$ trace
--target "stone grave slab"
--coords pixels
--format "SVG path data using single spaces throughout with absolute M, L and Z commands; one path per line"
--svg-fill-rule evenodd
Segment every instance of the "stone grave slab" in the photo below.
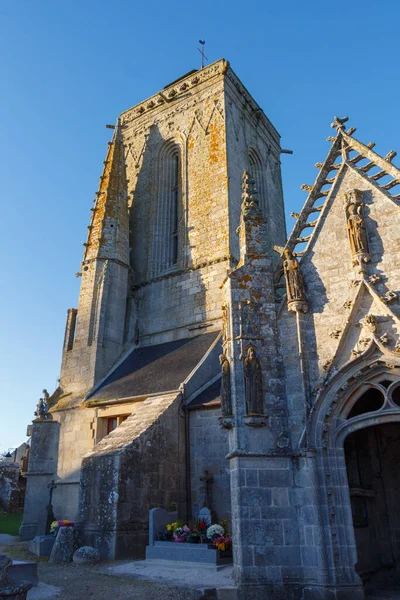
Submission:
M 18 583 L 24 583 L 28 582 L 35 586 L 38 584 L 38 575 L 37 571 L 38 565 L 35 561 L 24 561 L 14 560 L 8 569 L 8 576 L 14 581 Z
M 55 540 L 55 535 L 45 535 L 43 536 L 37 536 L 30 542 L 29 547 L 29 551 L 37 556 L 42 557 L 46 557 L 50 556 Z
M 153 560 L 166 560 L 170 561 L 206 564 L 216 566 L 228 564 L 232 563 L 232 558 L 223 556 L 219 550 L 208 544 L 201 544 L 181 543 L 165 541 L 155 541 L 153 545 L 146 547 L 146 561 Z

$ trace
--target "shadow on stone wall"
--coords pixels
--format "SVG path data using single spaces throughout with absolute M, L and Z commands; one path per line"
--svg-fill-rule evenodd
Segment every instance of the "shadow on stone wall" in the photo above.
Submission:
M 133 558 L 143 558 L 148 538 L 148 515 L 151 508 L 159 507 L 171 511 L 178 510 L 179 514 L 184 514 L 185 504 L 185 442 L 184 419 L 179 415 L 180 401 L 179 393 L 166 410 L 159 415 L 154 415 L 154 422 L 135 438 L 134 431 L 141 418 L 141 408 L 131 418 L 135 418 L 130 428 L 127 418 L 124 436 L 115 437 L 114 448 L 96 455 L 97 452 L 83 459 L 81 477 L 81 491 L 79 513 L 79 528 L 83 533 L 85 542 L 98 548 L 104 559 Z M 151 400 L 146 409 L 151 410 Z

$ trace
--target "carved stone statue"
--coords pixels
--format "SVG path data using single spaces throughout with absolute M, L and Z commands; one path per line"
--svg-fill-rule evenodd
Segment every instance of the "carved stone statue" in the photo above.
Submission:
M 350 245 L 353 258 L 353 264 L 361 266 L 361 271 L 364 271 L 363 264 L 370 261 L 367 233 L 365 223 L 365 219 L 362 213 L 362 209 L 363 205 L 362 200 L 362 191 L 358 190 L 353 190 L 345 194 L 345 205 L 347 224 L 347 228 Z
M 223 417 L 230 416 L 232 415 L 231 391 L 230 372 L 230 365 L 228 360 L 225 354 L 221 354 L 219 357 L 222 372 L 221 383 L 221 389 L 220 393 L 221 399 L 221 409 Z
M 353 254 L 368 253 L 368 243 L 364 219 L 361 213 L 362 205 L 350 204 L 347 211 L 348 215 L 347 224 L 349 238 L 351 247 Z
M 42 390 L 43 395 L 43 399 L 48 408 L 49 405 L 49 400 L 50 396 L 47 390 L 45 389 Z
M 306 299 L 303 279 L 299 263 L 293 253 L 290 249 L 285 249 L 283 253 L 284 259 L 283 263 L 286 286 L 288 306 L 289 310 L 301 310 L 307 313 L 308 307 Z M 290 303 L 294 303 L 292 307 Z
M 247 351 L 247 355 L 244 361 L 245 392 L 247 415 L 264 415 L 264 410 L 262 376 L 260 361 L 257 357 L 254 347 L 250 346 Z
M 42 419 L 47 419 L 48 415 L 48 405 L 45 399 L 41 398 L 40 397 L 35 413 L 34 413 L 37 418 Z

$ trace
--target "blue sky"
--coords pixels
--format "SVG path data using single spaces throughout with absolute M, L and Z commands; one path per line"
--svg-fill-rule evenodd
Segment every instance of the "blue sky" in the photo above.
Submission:
M 398 118 L 399 68 L 398 28 L 400 5 L 393 0 L 379 3 L 367 0 L 329 2 L 325 0 L 224 2 L 219 0 L 139 2 L 131 0 L 0 0 L 0 107 L 2 138 L 0 149 L 1 203 L 2 208 L 0 326 L 0 451 L 21 443 L 43 386 L 52 392 L 57 384 L 67 307 L 77 306 L 79 282 L 74 275 L 79 269 L 93 199 L 110 135 L 104 124 L 115 122 L 117 115 L 188 71 L 200 67 L 199 39 L 206 39 L 206 52 L 210 63 L 224 56 L 282 135 L 282 147 L 294 150 L 293 156 L 282 155 L 284 189 L 287 214 L 300 209 L 306 197 L 299 185 L 313 182 L 317 172 L 312 165 L 324 159 L 329 147 L 325 138 L 333 133 L 329 126 L 334 115 L 348 115 L 360 141 L 375 141 L 377 151 L 384 155 L 392 148 L 400 150 L 400 123 Z M 294 221 L 288 217 L 288 231 Z

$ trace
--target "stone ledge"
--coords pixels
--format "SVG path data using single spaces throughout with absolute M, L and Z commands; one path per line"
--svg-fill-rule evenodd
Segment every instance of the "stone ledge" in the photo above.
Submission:
M 207 544 L 198 544 L 182 543 L 163 541 L 155 541 L 153 546 L 146 546 L 146 560 L 163 560 L 173 562 L 183 562 L 207 564 L 217 566 L 232 563 L 232 557 L 221 557 L 221 553 L 215 548 L 211 547 Z

